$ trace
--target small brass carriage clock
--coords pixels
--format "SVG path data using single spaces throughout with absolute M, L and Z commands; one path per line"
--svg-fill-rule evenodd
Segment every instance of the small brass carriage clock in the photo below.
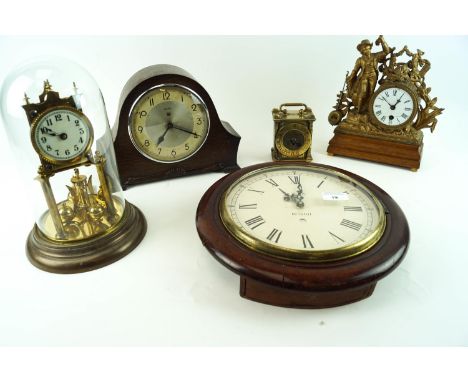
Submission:
M 315 117 L 311 109 L 303 103 L 285 103 L 272 110 L 272 114 L 274 122 L 274 144 L 271 150 L 272 160 L 299 160 L 312 161 L 311 151 L 313 124 Z M 292 107 L 299 107 L 299 109 L 292 109 Z
M 40 182 L 47 210 L 40 212 L 35 225 L 28 238 L 27 245 L 28 258 L 37 267 L 50 272 L 63 273 L 84 272 L 110 264 L 132 251 L 142 239 L 146 231 L 146 221 L 141 212 L 123 198 L 115 169 L 111 136 L 100 90 L 86 89 L 80 94 L 74 81 L 67 88 L 62 77 L 59 81 L 52 73 L 61 89 L 71 89 L 73 84 L 74 95 L 63 97 L 54 89 L 55 83 L 47 79 L 43 81 L 42 93 L 38 95 L 38 102 L 34 102 L 39 85 L 30 86 L 24 94 L 23 115 L 23 126 L 15 128 L 24 132 L 25 115 L 30 126 L 30 142 L 38 156 L 40 162 L 36 179 Z M 14 76 L 6 82 L 3 96 L 10 100 L 17 97 L 18 82 Z M 7 130 L 16 126 L 12 114 L 4 118 Z M 105 133 L 96 140 L 95 128 L 97 124 L 99 133 Z M 37 79 L 39 71 L 33 70 L 31 77 Z M 91 82 L 84 79 L 85 87 Z
M 431 88 L 426 85 L 425 76 L 431 66 L 429 61 L 423 57 L 424 51 L 411 52 L 406 45 L 399 51 L 389 47 L 381 35 L 375 45 L 380 45 L 383 50 L 373 53 L 371 51 L 373 44 L 368 40 L 364 40 L 356 46 L 361 55 L 357 60 L 353 69 L 346 77 L 344 88 L 338 95 L 337 103 L 328 118 L 330 123 L 337 126 L 334 131 L 334 136 L 328 147 L 328 153 L 358 158 L 405 167 L 416 170 L 420 167 L 423 144 L 422 128 L 429 128 L 432 133 L 437 123 L 437 118 L 444 109 L 436 106 L 437 98 L 430 95 Z

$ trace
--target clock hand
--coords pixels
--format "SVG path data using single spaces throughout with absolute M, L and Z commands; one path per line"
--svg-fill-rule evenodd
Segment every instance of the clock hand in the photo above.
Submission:
M 304 207 L 303 196 L 303 191 L 301 183 L 300 185 L 300 180 L 299 178 L 298 186 L 297 195 L 292 195 L 293 200 L 296 202 L 296 206 L 300 208 L 302 208 Z
M 62 133 L 58 134 L 50 129 L 49 128 L 45 128 L 45 130 L 43 130 L 43 134 L 44 133 L 51 136 L 57 136 L 61 138 L 62 140 L 66 140 L 68 136 L 67 135 L 66 133 Z
M 395 104 L 393 106 L 394 109 L 396 105 L 400 102 L 401 102 L 401 98 L 403 97 L 404 93 L 402 93 L 402 94 Z
M 287 193 L 283 190 L 281 188 L 277 188 L 286 196 L 284 196 L 284 200 L 287 201 L 291 200 L 291 195 Z
M 159 137 L 157 141 L 156 146 L 158 146 L 164 141 L 165 137 L 165 136 L 170 129 L 174 127 L 172 123 L 168 123 L 166 129 L 163 134 Z
M 198 137 L 198 134 L 195 133 L 186 129 L 173 125 L 172 127 L 178 130 L 180 130 L 187 133 L 196 136 L 194 137 Z

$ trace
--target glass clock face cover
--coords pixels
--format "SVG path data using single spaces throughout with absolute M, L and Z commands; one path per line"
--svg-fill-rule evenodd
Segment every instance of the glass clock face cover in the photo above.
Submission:
M 45 159 L 54 162 L 69 161 L 82 156 L 87 150 L 92 142 L 92 128 L 88 119 L 81 113 L 75 110 L 64 108 L 58 108 L 51 111 L 45 112 L 37 121 L 33 130 L 33 142 L 36 149 Z
M 300 260 L 330 260 L 352 256 L 361 253 L 372 246 L 380 239 L 385 227 L 385 216 L 382 205 L 368 189 L 348 176 L 335 171 L 322 168 L 292 165 L 284 166 L 268 167 L 248 173 L 231 185 L 224 195 L 220 207 L 220 213 L 223 223 L 231 234 L 249 247 L 272 256 Z
M 379 92 L 374 99 L 372 106 L 372 110 L 375 117 L 379 122 L 387 126 L 398 126 L 408 122 L 411 117 L 414 116 L 414 109 L 416 106 L 412 97 L 406 90 L 399 87 L 388 87 Z
M 202 146 L 208 136 L 209 126 L 209 117 L 206 106 L 197 94 L 185 87 L 178 85 L 160 85 L 143 94 L 136 102 L 132 109 L 130 117 L 129 133 L 132 141 L 137 150 L 148 158 L 157 162 L 176 162 L 184 160 L 196 153 Z

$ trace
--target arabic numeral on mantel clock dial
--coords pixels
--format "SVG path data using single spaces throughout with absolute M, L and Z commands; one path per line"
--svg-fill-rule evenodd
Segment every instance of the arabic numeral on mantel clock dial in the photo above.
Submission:
M 209 128 L 209 120 L 206 107 L 197 95 L 187 88 L 176 85 L 167 85 L 154 88 L 145 93 L 136 103 L 133 109 L 129 128 L 132 141 L 138 151 L 150 159 L 157 162 L 175 162 L 183 160 L 195 154 L 201 147 L 206 139 Z
M 228 230 L 247 245 L 255 244 L 256 248 L 280 257 L 296 257 L 300 259 L 318 253 L 333 252 L 328 259 L 332 259 L 336 255 L 357 254 L 374 244 L 380 237 L 385 224 L 385 218 L 382 205 L 365 187 L 343 175 L 338 175 L 331 171 L 309 168 L 291 167 L 268 168 L 250 174 L 234 183 L 225 193 L 225 204 L 221 212 L 222 219 Z

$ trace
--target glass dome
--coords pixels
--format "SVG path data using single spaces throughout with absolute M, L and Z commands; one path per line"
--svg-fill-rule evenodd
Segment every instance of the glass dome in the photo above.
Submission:
M 33 60 L 18 67 L 6 77 L 1 88 L 0 103 L 2 121 L 22 174 L 31 185 L 31 199 L 35 213 L 37 226 L 44 235 L 55 241 L 75 241 L 94 237 L 108 231 L 119 222 L 125 207 L 125 202 L 118 175 L 111 134 L 104 102 L 101 92 L 96 82 L 87 71 L 75 63 L 61 58 L 48 57 Z

